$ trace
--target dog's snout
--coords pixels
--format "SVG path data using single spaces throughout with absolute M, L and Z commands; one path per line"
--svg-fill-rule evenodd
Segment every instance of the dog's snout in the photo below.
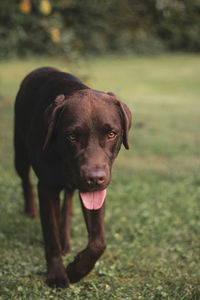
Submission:
M 104 170 L 95 170 L 88 172 L 88 173 L 86 177 L 86 180 L 89 186 L 93 186 L 94 185 L 98 186 L 102 185 L 105 181 L 106 174 Z

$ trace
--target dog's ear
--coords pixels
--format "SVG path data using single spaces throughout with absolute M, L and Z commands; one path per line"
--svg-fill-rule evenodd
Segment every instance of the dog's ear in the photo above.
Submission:
M 43 146 L 43 150 L 44 152 L 48 145 L 52 135 L 58 119 L 58 117 L 65 103 L 65 96 L 62 94 L 57 96 L 53 103 L 48 106 L 45 111 L 44 115 L 44 119 L 47 132 L 46 134 L 45 141 Z
M 131 125 L 132 115 L 130 110 L 126 104 L 120 101 L 118 101 L 118 105 L 119 105 L 122 117 L 123 123 L 123 143 L 126 149 L 129 149 L 129 142 L 128 133 L 130 129 Z
M 115 98 L 116 102 L 117 105 L 119 106 L 122 119 L 123 125 L 123 144 L 126 149 L 129 149 L 129 145 L 128 132 L 131 126 L 132 114 L 130 110 L 126 104 L 122 102 L 118 99 L 117 98 L 114 93 L 110 92 L 107 93 L 107 94 Z

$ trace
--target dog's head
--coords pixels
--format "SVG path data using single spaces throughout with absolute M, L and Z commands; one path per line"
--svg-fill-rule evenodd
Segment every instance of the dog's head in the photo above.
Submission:
M 79 189 L 83 203 L 87 209 L 97 209 L 101 207 L 105 198 L 106 188 L 110 182 L 111 178 L 111 170 L 113 162 L 119 151 L 122 143 L 123 143 L 126 149 L 129 149 L 128 132 L 131 125 L 131 113 L 128 107 L 123 103 L 117 99 L 113 93 L 106 93 L 95 91 L 90 89 L 86 89 L 77 92 L 69 98 L 66 99 L 64 95 L 59 95 L 45 112 L 45 117 L 47 125 L 47 133 L 43 149 L 44 151 L 54 143 L 57 152 L 63 163 L 67 179 L 73 187 Z

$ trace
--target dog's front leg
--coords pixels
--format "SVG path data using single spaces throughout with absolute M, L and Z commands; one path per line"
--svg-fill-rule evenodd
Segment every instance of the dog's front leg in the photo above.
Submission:
M 67 269 L 67 273 L 70 281 L 72 283 L 79 281 L 79 280 L 90 272 L 98 259 L 103 253 L 106 247 L 105 231 L 104 224 L 104 212 L 105 208 L 104 204 L 99 210 L 87 210 L 82 204 L 82 208 L 87 228 L 89 237 L 88 246 L 76 256 L 74 261 L 68 265 Z
M 60 203 L 59 194 L 59 190 L 52 189 L 48 187 L 44 186 L 39 183 L 38 185 L 38 189 L 40 208 L 40 214 L 43 232 L 45 246 L 45 250 L 47 265 L 47 283 L 49 286 L 66 287 L 70 284 L 62 261 L 61 252 L 61 248 L 59 234 L 59 201 Z

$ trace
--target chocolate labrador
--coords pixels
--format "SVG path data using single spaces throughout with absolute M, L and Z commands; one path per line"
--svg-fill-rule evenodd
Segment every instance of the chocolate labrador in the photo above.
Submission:
M 76 282 L 89 273 L 106 248 L 106 244 L 104 224 L 104 217 L 106 189 L 111 179 L 111 170 L 113 162 L 119 151 L 122 143 L 129 150 L 128 134 L 131 124 L 131 113 L 127 106 L 116 98 L 113 93 L 105 93 L 91 89 L 85 85 L 76 77 L 53 68 L 39 68 L 32 72 L 23 80 L 16 98 L 15 109 L 15 134 L 14 138 L 15 150 L 15 165 L 17 172 L 21 178 L 25 202 L 25 211 L 28 216 L 33 217 L 37 216 L 37 209 L 34 200 L 31 181 L 29 175 L 30 165 L 38 178 L 38 190 L 41 220 L 45 246 L 45 252 L 47 264 L 47 282 L 48 286 L 67 287 L 71 283 Z M 74 260 L 65 269 L 61 257 L 70 251 L 70 227 L 72 212 L 72 197 L 75 189 L 78 189 L 89 238 L 87 247 L 76 256 Z M 62 208 L 60 211 L 60 200 L 59 195 L 62 189 L 66 191 Z

